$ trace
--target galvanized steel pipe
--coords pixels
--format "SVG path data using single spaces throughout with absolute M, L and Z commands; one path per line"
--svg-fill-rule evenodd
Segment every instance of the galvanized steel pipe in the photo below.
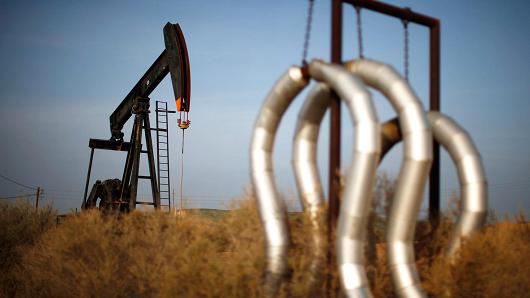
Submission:
M 258 206 L 261 221 L 264 228 L 266 245 L 267 267 L 266 274 L 264 278 L 264 290 L 266 295 L 273 296 L 277 293 L 282 279 L 287 273 L 287 251 L 289 243 L 289 236 L 285 206 L 278 193 L 273 173 L 272 153 L 276 132 L 283 114 L 297 94 L 309 83 L 304 76 L 300 67 L 291 67 L 275 84 L 267 96 L 262 106 L 253 130 L 250 152 L 251 175 Z
M 430 166 L 430 132 L 420 104 L 410 89 L 397 73 L 387 66 L 373 61 L 362 60 L 354 63 L 361 64 L 361 77 L 370 85 L 381 91 L 390 99 L 392 104 L 401 116 L 412 115 L 412 118 L 401 120 L 408 128 L 407 133 L 409 142 L 416 141 L 417 147 L 409 145 L 405 152 L 406 160 L 401 172 L 406 174 L 398 183 L 398 191 L 401 183 L 401 192 L 398 192 L 397 200 L 401 201 L 401 209 L 411 205 L 416 209 L 412 220 L 404 220 L 394 214 L 394 218 L 401 219 L 401 229 L 397 230 L 403 234 L 403 230 L 408 228 L 412 231 L 408 233 L 409 244 L 404 241 L 395 241 L 394 247 L 402 248 L 402 244 L 408 245 L 410 254 L 400 255 L 400 250 L 390 256 L 400 257 L 406 262 L 398 263 L 393 269 L 394 280 L 398 282 L 403 280 L 403 275 L 394 276 L 398 273 L 412 273 L 413 282 L 404 287 L 397 287 L 399 295 L 423 295 L 414 265 L 414 257 L 412 247 L 412 238 L 424 183 L 416 186 L 411 181 L 416 179 L 415 172 L 420 175 L 419 179 L 425 181 Z M 349 237 L 363 245 L 366 226 L 365 222 L 369 212 L 369 199 L 354 199 L 349 201 L 355 205 L 344 205 L 351 196 L 346 189 L 344 195 L 345 201 L 341 209 L 342 223 L 339 217 L 339 226 L 337 251 L 342 284 L 346 293 L 352 296 L 369 296 L 364 268 L 362 246 L 356 245 L 348 247 L 348 236 L 340 237 L 346 235 L 354 235 Z M 303 108 L 304 113 L 308 113 L 310 103 L 320 96 L 321 101 L 314 111 L 312 122 L 306 124 L 312 132 L 309 136 L 313 138 L 310 143 L 316 143 L 318 132 L 315 127 L 315 120 L 321 119 L 323 115 L 322 108 L 329 102 L 325 88 L 320 86 L 312 92 Z M 298 185 L 306 186 L 309 193 L 320 185 L 318 174 L 314 174 L 311 170 Z M 320 195 L 312 196 L 304 195 L 304 190 L 300 189 L 302 199 L 308 199 L 318 203 Z M 355 179 L 350 174 L 346 188 L 355 189 Z M 304 146 L 297 148 L 295 144 L 295 150 L 299 155 L 308 154 L 303 152 Z M 347 222 L 346 218 L 362 219 L 355 224 Z M 316 169 L 316 160 L 311 152 L 310 161 Z M 302 177 L 304 167 L 300 168 L 298 177 Z M 302 118 L 300 118 L 297 134 L 301 128 Z M 348 258 L 355 261 L 351 263 L 343 262 Z M 364 172 L 366 180 L 370 177 L 369 173 Z M 371 188 L 362 195 L 371 194 Z M 349 212 L 360 216 L 347 216 Z M 384 74 L 382 78 L 377 78 L 377 74 Z M 309 169 L 311 165 L 306 165 L 304 169 Z M 352 268 L 353 263 L 356 270 L 347 270 Z M 372 171 L 375 175 L 375 164 Z M 305 201 L 305 205 L 312 201 Z M 395 131 L 388 131 L 395 134 Z
M 382 143 L 387 150 L 393 145 L 392 141 L 381 139 L 381 132 L 369 93 L 356 76 L 345 73 L 342 67 L 315 60 L 308 65 L 308 74 L 327 85 L 319 84 L 310 94 L 300 113 L 294 141 L 293 164 L 304 208 L 310 215 L 315 233 L 313 241 L 317 250 L 324 241 L 319 227 L 323 227 L 323 213 L 324 197 L 316 164 L 316 144 L 320 123 L 329 103 L 330 87 L 346 101 L 357 129 L 353 161 L 348 173 L 343 205 L 340 213 L 337 243 L 338 262 L 343 288 L 348 296 L 371 297 L 364 270 L 363 247 L 372 188 Z M 431 131 L 422 106 L 407 82 L 388 65 L 369 60 L 348 61 L 346 67 L 361 78 L 366 84 L 380 91 L 387 97 L 398 114 L 400 129 L 394 129 L 383 126 L 382 132 L 393 138 L 404 136 L 405 159 L 402 165 L 388 223 L 387 238 L 390 270 L 397 293 L 403 297 L 424 297 L 414 263 L 413 236 L 422 195 L 432 158 Z M 308 84 L 300 68 L 293 67 L 277 82 L 265 100 L 254 129 L 250 151 L 252 179 L 266 236 L 267 266 L 265 289 L 268 294 L 273 295 L 277 292 L 281 279 L 287 272 L 286 254 L 289 243 L 285 206 L 279 198 L 272 172 L 272 149 L 277 128 L 283 114 L 292 100 Z M 457 226 L 456 238 L 451 244 L 450 253 L 458 247 L 460 237 L 468 235 L 482 224 L 487 206 L 485 194 L 486 183 L 480 158 L 468 135 L 449 119 L 437 113 L 428 115 L 436 130 L 436 138 L 446 145 L 459 171 L 464 199 L 464 210 Z M 313 271 L 321 268 L 321 260 L 312 264 Z M 321 255 L 323 251 L 317 251 L 314 255 Z
M 364 242 L 372 189 L 380 153 L 380 139 L 379 124 L 370 94 L 360 79 L 350 73 L 341 66 L 327 64 L 319 60 L 313 60 L 309 65 L 309 74 L 315 79 L 324 83 L 337 92 L 340 98 L 346 102 L 356 129 L 355 138 L 354 157 L 346 178 L 346 186 L 343 197 L 343 201 L 339 218 L 337 237 L 337 259 L 343 289 L 345 294 L 350 297 L 370 297 L 369 285 L 366 276 L 364 264 Z M 310 93 L 299 115 L 295 139 L 293 163 L 300 195 L 304 206 L 312 207 L 321 205 L 323 201 L 322 189 L 316 166 L 316 150 L 318 134 L 320 123 L 330 101 L 330 93 L 329 89 L 320 84 Z M 353 229 L 358 229 L 361 233 L 354 233 Z
M 293 143 L 292 162 L 295 178 L 300 200 L 304 211 L 309 218 L 312 235 L 311 242 L 311 249 L 312 253 L 310 267 L 310 280 L 308 280 L 311 293 L 317 293 L 321 292 L 324 279 L 323 273 L 325 265 L 327 242 L 325 233 L 326 219 L 325 197 L 317 165 L 317 143 L 321 122 L 330 103 L 331 97 L 331 91 L 327 85 L 323 83 L 318 83 L 309 93 L 299 112 Z
M 433 132 L 434 137 L 447 151 L 451 157 L 456 167 L 458 174 L 461 188 L 460 192 L 462 201 L 461 211 L 453 235 L 450 240 L 447 252 L 448 256 L 453 257 L 460 246 L 462 237 L 467 237 L 482 227 L 486 218 L 488 208 L 487 187 L 487 181 L 481 157 L 469 134 L 451 118 L 438 112 L 429 112 L 428 116 Z
M 364 59 L 346 62 L 346 68 L 363 79 L 366 84 L 380 91 L 389 99 L 391 104 L 398 114 L 400 127 L 404 140 L 404 161 L 401 167 L 395 194 L 390 212 L 387 233 L 386 233 L 389 267 L 397 294 L 402 297 L 427 297 L 422 289 L 415 263 L 413 243 L 416 220 L 420 206 L 423 192 L 432 161 L 432 138 L 431 131 L 426 118 L 423 106 L 409 85 L 391 66 L 371 60 Z
M 460 184 L 461 209 L 456 226 L 450 238 L 447 253 L 448 257 L 454 257 L 456 252 L 460 246 L 462 239 L 469 236 L 480 229 L 483 225 L 487 214 L 488 206 L 487 181 L 480 154 L 473 142 L 469 134 L 450 117 L 434 111 L 429 111 L 427 117 L 432 129 L 434 139 L 441 144 L 443 148 L 447 150 L 456 167 Z M 382 133 L 382 142 L 388 145 L 383 147 L 381 158 L 389 151 L 392 146 L 401 140 L 399 129 L 396 124 L 396 118 L 383 124 L 383 131 L 395 133 Z

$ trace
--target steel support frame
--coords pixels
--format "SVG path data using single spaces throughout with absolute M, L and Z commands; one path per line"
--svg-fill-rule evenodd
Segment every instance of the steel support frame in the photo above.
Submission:
M 129 208 L 130 212 L 136 208 L 137 200 L 138 179 L 145 176 L 139 176 L 140 158 L 141 153 L 146 153 L 148 158 L 149 178 L 151 187 L 154 209 L 160 209 L 160 196 L 155 165 L 154 154 L 149 116 L 149 98 L 143 98 L 139 97 L 134 100 L 131 114 L 135 114 L 134 122 L 130 139 L 130 142 L 125 142 L 113 140 L 90 139 L 89 146 L 91 150 L 84 195 L 82 206 L 83 210 L 85 208 L 90 180 L 95 149 L 122 151 L 126 151 L 127 155 L 122 178 L 122 188 L 120 198 L 120 202 L 125 201 L 125 196 L 129 196 Z M 146 150 L 142 151 L 142 131 L 143 129 L 146 142 Z M 125 193 L 130 190 L 129 194 Z
M 435 18 L 414 12 L 410 9 L 397 7 L 377 1 L 367 0 L 332 0 L 331 25 L 331 63 L 342 64 L 342 4 L 346 3 L 358 7 L 366 9 L 428 27 L 430 31 L 429 38 L 430 57 L 429 68 L 430 87 L 429 106 L 429 111 L 440 111 L 440 21 Z M 341 117 L 340 106 L 340 99 L 335 96 L 331 105 L 330 125 L 329 192 L 328 229 L 331 237 L 332 230 L 338 218 L 339 208 L 338 192 L 339 178 L 337 174 L 340 169 L 340 122 Z M 429 220 L 434 226 L 438 223 L 440 211 L 440 145 L 433 140 L 433 160 L 429 185 Z
M 91 175 L 94 154 L 96 149 L 106 150 L 123 151 L 129 151 L 130 146 L 130 142 L 121 142 L 112 140 L 94 139 L 89 139 L 89 148 L 91 148 L 89 163 L 83 200 L 81 208 L 84 209 L 85 207 Z
M 132 108 L 132 112 L 135 116 L 130 142 L 131 146 L 128 152 L 122 180 L 122 188 L 120 201 L 124 201 L 125 191 L 130 189 L 129 200 L 129 210 L 131 211 L 136 208 L 137 201 L 138 179 L 144 176 L 139 176 L 140 160 L 140 156 L 142 152 L 142 131 L 143 129 L 146 142 L 146 151 L 148 158 L 149 178 L 151 187 L 154 209 L 160 209 L 160 194 L 157 182 L 154 157 L 150 123 L 149 118 L 149 98 L 144 98 L 140 97 L 135 100 Z

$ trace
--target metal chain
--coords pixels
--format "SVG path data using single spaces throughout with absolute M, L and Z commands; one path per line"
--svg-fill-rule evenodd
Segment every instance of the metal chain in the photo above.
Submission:
M 309 5 L 306 24 L 304 40 L 303 51 L 302 62 L 302 66 L 305 66 L 307 63 L 307 57 L 309 45 L 311 28 L 313 10 L 314 2 L 314 0 L 309 0 Z
M 364 59 L 363 46 L 362 26 L 361 17 L 361 7 L 359 6 L 355 6 L 355 8 L 357 19 L 357 35 L 358 39 L 359 55 L 359 59 Z
M 404 28 L 404 72 L 405 78 L 408 82 L 409 80 L 409 34 L 408 27 L 409 21 L 405 19 L 402 21 Z

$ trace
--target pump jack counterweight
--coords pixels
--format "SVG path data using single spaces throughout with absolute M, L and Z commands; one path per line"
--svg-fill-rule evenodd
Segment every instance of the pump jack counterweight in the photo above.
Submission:
M 167 23 L 163 29 L 165 46 L 164 50 L 109 117 L 111 136 L 110 140 L 96 139 L 89 139 L 91 154 L 85 189 L 88 190 L 93 159 L 94 149 L 121 151 L 128 152 L 121 180 L 117 179 L 110 179 L 103 181 L 97 180 L 88 196 L 86 190 L 81 209 L 97 208 L 122 212 L 126 212 L 134 210 L 137 204 L 152 205 L 156 209 L 160 209 L 160 182 L 157 177 L 151 131 L 159 132 L 159 128 L 151 128 L 149 118 L 149 95 L 155 89 L 168 73 L 170 74 L 175 100 L 178 104 L 178 111 L 188 113 L 190 106 L 190 72 L 187 48 L 183 34 L 178 24 Z M 150 181 L 152 197 L 152 202 L 145 202 L 137 201 L 138 179 L 146 179 Z M 134 113 L 134 123 L 129 142 L 124 141 L 123 127 Z M 149 175 L 140 175 L 140 158 L 142 153 L 147 155 Z M 142 133 L 146 143 L 145 151 L 142 144 Z

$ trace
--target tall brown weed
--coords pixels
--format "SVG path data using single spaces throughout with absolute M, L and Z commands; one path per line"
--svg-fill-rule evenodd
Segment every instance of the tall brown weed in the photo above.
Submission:
M 186 213 L 178 217 L 158 212 L 134 212 L 119 218 L 88 212 L 67 218 L 55 228 L 55 216 L 52 211 L 35 213 L 31 206 L 9 209 L 2 207 L 0 219 L 4 230 L 0 233 L 2 274 L 0 295 L 10 297 L 257 297 L 261 295 L 260 284 L 265 263 L 262 230 L 253 198 L 247 197 L 240 202 L 238 207 L 215 218 L 198 212 Z M 456 259 L 448 260 L 443 255 L 452 226 L 450 218 L 442 220 L 437 229 L 432 229 L 426 221 L 418 223 L 416 242 L 416 255 L 418 268 L 428 294 L 435 297 L 525 297 L 530 291 L 530 227 L 523 216 L 517 222 L 507 220 L 492 224 L 479 233 L 465 241 Z M 308 220 L 302 213 L 289 216 L 292 241 L 289 263 L 292 274 L 281 290 L 281 297 L 320 297 L 330 288 L 333 297 L 340 296 L 336 271 L 322 268 L 322 285 L 320 289 L 309 288 L 312 249 L 309 245 L 311 238 Z M 376 297 L 394 297 L 386 259 L 385 245 L 381 240 L 384 227 L 374 229 L 375 254 L 367 266 L 371 277 L 372 291 Z M 385 220 L 375 218 L 372 224 L 382 225 Z

